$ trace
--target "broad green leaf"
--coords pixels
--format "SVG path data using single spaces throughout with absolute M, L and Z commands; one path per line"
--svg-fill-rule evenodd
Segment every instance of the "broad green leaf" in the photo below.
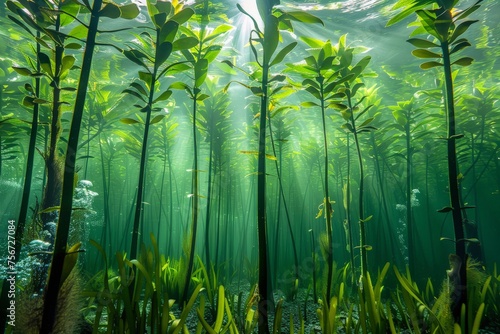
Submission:
M 167 14 L 164 12 L 160 12 L 156 14 L 155 14 L 153 18 L 152 19 L 154 24 L 158 27 L 163 27 L 167 19 Z
M 427 48 L 440 47 L 440 46 L 430 41 L 424 39 L 416 38 L 411 38 L 406 41 L 408 42 L 414 46 L 420 48 Z
M 120 9 L 116 4 L 109 2 L 108 1 L 100 11 L 99 10 L 99 15 L 101 16 L 108 17 L 114 19 L 120 17 L 121 13 Z
M 177 39 L 173 43 L 173 49 L 174 51 L 186 49 L 190 49 L 198 45 L 199 43 L 198 39 L 193 37 L 185 37 Z
M 28 68 L 22 67 L 17 67 L 13 66 L 12 69 L 19 74 L 23 76 L 29 76 L 33 73 Z
M 22 101 L 22 104 L 26 107 L 33 107 L 34 105 L 34 98 L 30 96 L 25 96 Z
M 438 39 L 441 42 L 446 40 L 448 38 L 444 38 L 438 31 L 435 24 L 436 19 L 434 15 L 428 10 L 417 10 L 416 12 L 420 19 L 420 22 L 422 26 L 425 30 L 427 32 Z
M 163 42 L 158 46 L 156 59 L 155 64 L 155 68 L 158 69 L 168 58 L 172 52 L 173 48 L 173 47 L 172 43 L 168 42 Z
M 196 61 L 194 68 L 195 72 L 195 87 L 198 88 L 202 85 L 205 80 L 208 73 L 208 60 L 204 59 L 200 59 L 197 63 Z
M 63 74 L 68 71 L 72 68 L 76 60 L 77 59 L 73 56 L 71 55 L 67 55 L 63 57 L 62 62 L 61 74 Z
M 278 26 L 279 20 L 274 16 L 270 16 L 265 27 L 264 40 L 264 63 L 269 65 L 270 60 L 276 49 L 278 45 L 280 35 Z
M 311 14 L 304 11 L 289 11 L 284 14 L 292 20 L 304 23 L 318 23 L 324 26 L 324 22 L 319 18 Z
M 298 43 L 296 42 L 292 42 L 286 46 L 281 50 L 278 53 L 274 59 L 270 64 L 269 66 L 272 66 L 281 63 L 286 56 L 287 55 L 293 50 Z
M 319 84 L 315 81 L 311 79 L 306 79 L 302 82 L 302 86 L 312 86 L 316 88 L 317 89 L 321 88 L 320 87 Z
M 267 82 L 270 83 L 275 81 L 282 82 L 286 80 L 286 76 L 284 75 L 276 75 L 274 76 Z
M 182 10 L 170 18 L 171 21 L 174 21 L 181 25 L 188 21 L 194 14 L 194 10 L 191 8 L 187 7 Z
M 150 121 L 150 125 L 160 122 L 166 115 L 167 114 L 160 114 L 162 115 L 157 115 Z
M 364 127 L 371 123 L 374 119 L 374 117 L 370 117 L 368 118 L 360 125 L 358 126 L 360 127 Z M 371 215 L 370 218 L 372 217 Z M 367 221 L 369 220 L 364 220 Z
M 299 38 L 312 48 L 319 48 L 323 47 L 324 43 L 322 40 L 310 37 L 303 36 Z
M 78 43 L 69 43 L 65 45 L 65 49 L 71 49 L 78 50 L 82 48 L 82 45 Z
M 143 101 L 144 102 L 146 102 L 146 100 L 142 95 L 135 91 L 130 89 L 126 89 L 121 93 L 126 93 L 136 97 Z
M 53 71 L 52 70 L 51 62 L 49 56 L 42 52 L 41 52 L 39 53 L 38 54 L 38 60 L 39 58 L 41 68 L 50 76 L 53 77 L 54 75 Z
M 479 3 L 483 1 L 484 0 L 478 0 L 474 5 L 468 8 L 461 12 L 455 14 L 455 20 L 460 20 L 464 19 L 474 12 L 478 9 L 480 8 L 480 7 Z
M 158 43 L 166 42 L 167 41 L 173 43 L 179 27 L 178 23 L 174 21 L 169 21 L 162 25 L 160 30 L 160 34 L 158 38 Z
M 320 107 L 320 105 L 314 102 L 303 102 L 302 101 L 301 106 L 306 107 Z
M 441 209 L 437 210 L 437 212 L 444 213 L 446 213 L 451 211 L 454 209 L 451 207 L 444 207 Z
M 138 6 L 134 3 L 130 3 L 132 4 L 127 4 L 119 7 L 120 11 L 120 17 L 124 19 L 134 19 L 138 16 L 140 12 Z
M 478 22 L 478 20 L 470 20 L 461 23 L 455 28 L 452 35 L 449 40 L 449 41 L 451 44 L 454 40 L 467 31 L 470 26 L 471 25 L 476 22 Z
M 208 95 L 206 94 L 200 94 L 196 97 L 196 101 L 203 101 L 211 96 Z
M 172 91 L 169 89 L 159 95 L 153 102 L 154 103 L 161 101 L 167 100 L 172 94 Z
M 416 49 L 411 52 L 415 57 L 420 58 L 442 58 L 442 55 L 437 53 L 435 53 L 425 49 Z
M 474 59 L 470 57 L 463 57 L 453 62 L 452 65 L 467 66 L 471 65 Z
M 308 86 L 305 90 L 315 97 L 315 98 L 320 99 L 321 99 L 321 95 L 318 89 L 312 86 Z
M 346 130 L 352 133 L 354 132 L 354 130 L 351 124 L 349 123 L 345 123 L 340 127 L 343 128 L 345 130 Z
M 138 120 L 130 118 L 123 118 L 119 120 L 121 121 L 120 122 L 124 123 L 125 124 L 131 124 L 142 123 L 138 121 Z
M 202 57 L 206 59 L 207 59 L 209 63 L 212 63 L 217 57 L 222 49 L 222 46 L 218 45 L 213 45 L 206 49 L 204 56 Z
M 450 52 L 450 55 L 460 51 L 461 50 L 472 45 L 466 40 L 464 41 L 463 41 L 454 45 Z
M 141 84 L 137 82 L 134 82 L 129 85 L 133 87 L 144 96 L 146 97 L 148 96 L 148 92 L 145 89 Z
M 182 89 L 180 90 L 188 89 L 189 87 L 188 85 L 182 82 L 176 82 L 172 83 L 169 87 L 169 89 Z
M 133 49 L 129 50 L 124 50 L 123 53 L 128 59 L 137 64 L 141 66 L 145 69 L 148 69 L 147 65 L 142 61 L 142 58 L 147 58 L 145 54 L 140 51 Z
M 221 24 L 214 29 L 211 34 L 204 39 L 204 42 L 207 42 L 223 34 L 228 31 L 233 29 L 233 27 L 229 25 L 225 24 Z
M 426 70 L 435 67 L 439 66 L 443 66 L 443 64 L 435 61 L 429 61 L 431 62 L 426 62 L 421 64 L 420 67 L 421 69 Z
M 138 74 L 139 74 L 139 78 L 143 81 L 148 88 L 148 90 L 151 86 L 153 78 L 150 72 L 139 71 Z

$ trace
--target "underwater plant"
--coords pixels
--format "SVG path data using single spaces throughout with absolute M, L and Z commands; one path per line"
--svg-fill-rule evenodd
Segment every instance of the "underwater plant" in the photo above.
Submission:
M 345 100 L 338 100 L 332 104 L 334 108 L 340 110 L 341 115 L 346 122 L 341 127 L 347 132 L 353 135 L 358 159 L 359 169 L 359 187 L 358 210 L 358 218 L 360 238 L 360 245 L 356 247 L 360 249 L 361 274 L 360 281 L 367 273 L 367 253 L 372 247 L 366 243 L 366 238 L 365 223 L 369 221 L 373 216 L 365 216 L 364 203 L 364 180 L 365 176 L 360 143 L 358 135 L 365 132 L 370 132 L 376 129 L 373 125 L 369 125 L 373 122 L 374 117 L 367 117 L 360 125 L 355 122 L 368 111 L 374 104 L 363 106 L 363 101 L 377 89 L 374 88 L 366 89 L 366 94 L 355 102 L 354 98 L 364 85 L 361 80 L 363 73 L 371 58 L 370 56 L 365 56 L 353 65 L 353 56 L 356 50 L 346 45 L 346 37 L 345 35 L 340 38 L 336 51 L 341 66 L 340 73 L 340 80 L 344 86 L 340 91 L 345 95 Z M 349 201 L 350 194 L 348 193 L 344 196 Z
M 258 304 L 258 312 L 261 317 L 258 328 L 260 334 L 269 334 L 268 319 L 268 310 L 272 301 L 272 295 L 268 285 L 268 257 L 267 252 L 268 248 L 266 202 L 266 144 L 267 122 L 269 110 L 269 98 L 272 93 L 269 89 L 269 84 L 274 80 L 280 80 L 281 75 L 270 76 L 270 68 L 282 62 L 287 55 L 295 48 L 297 42 L 289 43 L 273 57 L 278 48 L 280 37 L 280 29 L 285 28 L 293 32 L 291 21 L 310 23 L 323 23 L 319 18 L 304 12 L 286 12 L 280 9 L 274 9 L 275 5 L 279 5 L 279 0 L 268 1 L 264 0 L 257 0 L 257 6 L 260 17 L 264 24 L 263 31 L 256 20 L 238 4 L 238 9 L 252 20 L 253 24 L 249 39 L 250 46 L 256 62 L 260 68 L 258 72 L 260 87 L 249 87 L 254 94 L 260 97 L 258 160 L 257 180 L 257 221 L 259 252 L 259 293 L 261 297 Z M 257 44 L 261 45 L 262 57 L 258 56 Z
M 481 0 L 462 10 L 456 9 L 459 0 L 449 0 L 441 1 L 427 0 L 413 1 L 399 0 L 392 8 L 393 10 L 402 9 L 397 15 L 390 19 L 387 25 L 391 25 L 416 12 L 418 19 L 418 25 L 407 42 L 418 48 L 411 52 L 415 57 L 425 59 L 436 59 L 441 61 L 426 61 L 419 66 L 424 70 L 442 66 L 444 77 L 444 90 L 443 95 L 445 103 L 447 135 L 444 139 L 447 145 L 448 181 L 450 204 L 438 211 L 445 213 L 451 212 L 453 221 L 454 233 L 455 252 L 460 264 L 457 272 L 459 284 L 455 287 L 456 299 L 451 307 L 456 321 L 460 318 L 462 304 L 467 305 L 467 275 L 466 266 L 467 260 L 466 243 L 475 241 L 471 239 L 467 239 L 464 231 L 462 211 L 471 207 L 463 206 L 460 200 L 460 182 L 463 175 L 459 173 L 457 157 L 456 141 L 465 135 L 456 133 L 455 98 L 454 93 L 452 65 L 467 66 L 473 62 L 473 58 L 468 56 L 456 58 L 452 61 L 456 54 L 472 44 L 462 36 L 476 20 L 467 20 L 468 16 L 480 8 Z M 412 37 L 426 32 L 433 40 Z M 439 49 L 441 53 L 434 52 L 428 49 Z
M 159 122 L 164 118 L 165 114 L 159 114 L 152 118 L 152 112 L 162 112 L 163 108 L 153 106 L 157 103 L 167 100 L 172 94 L 171 87 L 160 91 L 160 80 L 166 75 L 181 71 L 186 69 L 181 62 L 167 62 L 173 52 L 192 46 L 194 41 L 189 38 L 177 37 L 179 26 L 187 22 L 194 13 L 193 9 L 188 7 L 184 8 L 181 3 L 176 6 L 169 2 L 159 2 L 155 4 L 147 2 L 148 13 L 154 26 L 154 35 L 144 31 L 144 36 L 137 39 L 138 46 L 122 52 L 130 60 L 141 67 L 139 73 L 139 82 L 133 82 L 124 92 L 140 99 L 143 103 L 134 105 L 146 116 L 144 122 L 129 118 L 122 119 L 123 123 L 130 124 L 144 123 L 144 131 L 141 146 L 139 173 L 130 256 L 133 260 L 136 256 L 139 240 L 139 233 L 141 214 L 143 210 L 144 184 L 146 169 L 148 141 L 150 126 Z
M 321 112 L 323 139 L 324 163 L 324 196 L 323 201 L 320 205 L 320 210 L 316 218 L 323 216 L 324 213 L 327 240 L 325 248 L 321 250 L 326 256 L 325 260 L 328 267 L 325 296 L 327 302 L 331 297 L 331 290 L 333 270 L 332 216 L 333 212 L 329 189 L 329 168 L 330 162 L 328 154 L 327 123 L 326 110 L 333 107 L 336 100 L 344 96 L 344 93 L 340 91 L 340 87 L 346 79 L 339 78 L 341 65 L 336 58 L 336 51 L 329 40 L 324 42 L 311 38 L 302 38 L 312 48 L 311 55 L 305 58 L 305 64 L 299 64 L 289 65 L 295 71 L 305 78 L 302 82 L 301 86 L 315 98 L 317 102 L 310 101 L 302 102 L 302 106 L 319 108 Z M 333 332 L 331 329 L 326 332 Z
M 198 134 L 198 108 L 209 96 L 201 91 L 201 87 L 204 83 L 207 77 L 209 64 L 214 61 L 223 47 L 215 42 L 228 31 L 233 28 L 229 25 L 225 24 L 220 25 L 212 31 L 207 30 L 210 19 L 209 12 L 209 1 L 205 0 L 199 4 L 200 9 L 197 15 L 199 28 L 188 27 L 181 30 L 185 40 L 190 40 L 191 46 L 183 49 L 182 53 L 186 59 L 186 63 L 192 72 L 192 86 L 182 82 L 173 83 L 171 87 L 185 90 L 192 102 L 193 165 L 191 170 L 192 176 L 192 187 L 190 196 L 192 204 L 191 209 L 191 218 L 190 247 L 183 300 L 187 299 L 189 283 L 194 262 L 196 241 L 198 225 L 200 192 L 199 191 L 199 181 Z M 210 245 L 208 236 L 210 219 L 207 220 L 205 243 L 205 249 L 207 262 L 206 265 L 210 268 L 210 260 L 209 251 Z M 210 205 L 207 205 L 207 217 L 209 217 L 210 209 Z M 211 190 L 209 182 L 209 191 Z

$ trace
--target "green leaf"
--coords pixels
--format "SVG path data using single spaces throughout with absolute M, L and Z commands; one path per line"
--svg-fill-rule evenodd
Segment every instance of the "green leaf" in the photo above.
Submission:
M 175 51 L 179 50 L 190 49 L 198 45 L 200 41 L 196 38 L 192 37 L 184 37 L 178 39 L 173 42 L 173 50 Z
M 99 16 L 109 17 L 110 18 L 115 19 L 119 17 L 120 17 L 121 13 L 120 8 L 115 4 L 110 2 L 106 2 L 104 6 L 99 12 Z
M 143 81 L 148 88 L 151 87 L 152 82 L 153 78 L 150 72 L 139 71 L 138 74 L 139 74 L 139 78 Z
M 437 212 L 444 213 L 446 213 L 451 211 L 454 209 L 451 207 L 444 207 L 441 209 L 437 210 Z
M 320 88 L 318 83 L 315 81 L 311 79 L 306 79 L 302 82 L 302 86 L 312 86 L 317 89 L 319 89 Z
M 264 41 L 264 63 L 269 65 L 270 60 L 276 49 L 279 43 L 279 30 L 278 26 L 279 22 L 275 16 L 270 16 L 268 21 L 265 26 Z
M 119 7 L 120 13 L 120 17 L 124 19 L 134 19 L 138 16 L 140 12 L 138 6 L 134 3 L 129 4 L 123 5 Z
M 129 118 L 124 118 L 120 119 L 120 123 L 121 122 L 125 124 L 134 124 L 141 123 L 141 122 L 135 119 Z
M 370 117 L 368 118 L 360 125 L 359 126 L 359 127 L 363 127 L 366 126 L 371 123 L 374 119 L 374 117 Z
M 319 18 L 315 16 L 304 11 L 289 11 L 284 14 L 292 20 L 304 23 L 318 23 L 324 26 L 324 22 Z
M 183 90 L 185 89 L 189 89 L 189 86 L 186 84 L 182 82 L 173 82 L 169 87 L 169 89 L 179 89 Z
M 173 47 L 172 43 L 168 42 L 162 42 L 158 47 L 156 55 L 155 68 L 158 69 L 168 58 L 171 54 L 173 49 Z
M 474 59 L 470 57 L 463 57 L 453 62 L 451 65 L 468 66 L 472 63 Z
M 205 94 L 199 94 L 196 99 L 196 101 L 202 101 L 210 97 L 209 95 Z
M 161 101 L 167 100 L 172 94 L 172 91 L 169 89 L 159 95 L 153 102 L 154 103 Z
M 306 107 L 320 107 L 320 105 L 314 102 L 303 102 L 302 101 L 301 106 Z
M 178 23 L 174 21 L 169 21 L 162 25 L 160 30 L 160 34 L 158 38 L 158 43 L 169 42 L 173 43 L 179 27 Z
M 450 55 L 460 51 L 461 50 L 472 45 L 466 40 L 464 41 L 463 41 L 454 45 L 450 52 Z
M 435 53 L 425 49 L 416 49 L 411 52 L 415 57 L 420 58 L 442 58 L 442 55 L 437 53 Z
M 435 61 L 429 61 L 431 62 L 426 62 L 421 64 L 420 67 L 421 69 L 426 70 L 435 67 L 439 66 L 443 66 L 443 64 Z
M 455 20 L 460 20 L 464 19 L 474 12 L 478 9 L 480 8 L 480 7 L 479 3 L 483 1 L 484 0 L 478 0 L 475 4 L 461 12 L 455 14 Z
M 144 96 L 146 97 L 148 96 L 148 92 L 145 89 L 141 84 L 137 82 L 134 82 L 129 85 L 131 86 L 137 90 L 140 93 Z
M 67 55 L 63 57 L 62 62 L 61 75 L 70 70 L 73 66 L 76 60 L 77 59 L 73 56 L 71 55 Z
M 188 21 L 194 14 L 195 13 L 193 9 L 188 7 L 182 10 L 170 18 L 170 21 L 174 21 L 181 25 Z
M 39 58 L 41 68 L 50 76 L 52 77 L 54 76 L 54 72 L 53 74 L 49 56 L 42 52 L 38 53 L 38 60 Z
M 133 49 L 131 50 L 124 50 L 123 53 L 128 59 L 144 68 L 144 69 L 148 69 L 147 65 L 142 61 L 142 58 L 147 58 L 145 54 L 140 51 Z
M 364 219 L 360 219 L 360 221 L 365 223 L 369 221 L 373 218 L 373 215 L 372 215 L 368 216 L 368 217 Z
M 478 20 L 470 20 L 461 23 L 455 28 L 452 35 L 449 40 L 449 43 L 452 43 L 454 40 L 467 31 L 471 24 L 478 22 Z
M 287 55 L 293 50 L 298 43 L 296 42 L 292 42 L 286 46 L 281 50 L 278 53 L 269 66 L 272 66 L 281 63 L 286 56 Z
M 427 48 L 440 47 L 440 46 L 430 41 L 424 39 L 416 38 L 411 38 L 406 41 L 408 42 L 414 46 L 420 48 Z
M 32 71 L 27 68 L 23 67 L 17 67 L 13 66 L 12 69 L 19 74 L 23 76 L 28 76 L 32 75 Z
M 82 48 L 82 45 L 78 43 L 69 43 L 65 45 L 65 49 L 71 49 L 78 50 Z
M 208 60 L 204 59 L 200 59 L 197 63 L 196 61 L 194 68 L 195 72 L 195 87 L 198 88 L 202 85 L 205 80 L 208 73 Z
M 22 104 L 26 107 L 33 107 L 34 105 L 34 98 L 29 96 L 25 96 L 22 101 Z
M 223 34 L 228 31 L 233 29 L 233 27 L 229 25 L 225 24 L 221 24 L 214 29 L 211 34 L 207 36 L 204 40 L 205 43 Z
M 122 93 L 126 93 L 134 96 L 138 98 L 144 102 L 146 102 L 146 99 L 141 95 L 137 92 L 133 90 L 129 89 L 124 89 Z
M 160 114 L 162 115 L 157 115 L 150 121 L 150 125 L 160 122 L 166 115 L 167 114 Z

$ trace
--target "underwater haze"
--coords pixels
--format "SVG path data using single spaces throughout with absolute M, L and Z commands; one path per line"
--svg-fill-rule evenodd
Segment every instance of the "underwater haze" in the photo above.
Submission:
M 498 271 L 500 227 L 500 67 L 499 62 L 500 4 L 493 0 L 375 0 L 369 1 L 183 0 L 4 0 L 0 5 L 0 261 L 0 276 L 3 282 L 0 300 L 0 332 L 11 333 L 285 333 L 494 333 L 500 331 L 500 275 Z

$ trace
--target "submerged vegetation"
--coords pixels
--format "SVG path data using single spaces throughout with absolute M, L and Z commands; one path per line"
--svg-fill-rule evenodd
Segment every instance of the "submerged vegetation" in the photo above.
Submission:
M 256 0 L 252 1 L 90 1 L 8 0 L 0 9 L 2 29 L 0 51 L 0 171 L 2 226 L 7 236 L 2 248 L 0 329 L 7 333 L 222 333 L 337 333 L 476 333 L 487 327 L 499 328 L 500 280 L 497 264 L 500 170 L 498 31 L 499 4 L 494 1 L 422 0 L 379 1 L 364 7 L 354 2 Z

